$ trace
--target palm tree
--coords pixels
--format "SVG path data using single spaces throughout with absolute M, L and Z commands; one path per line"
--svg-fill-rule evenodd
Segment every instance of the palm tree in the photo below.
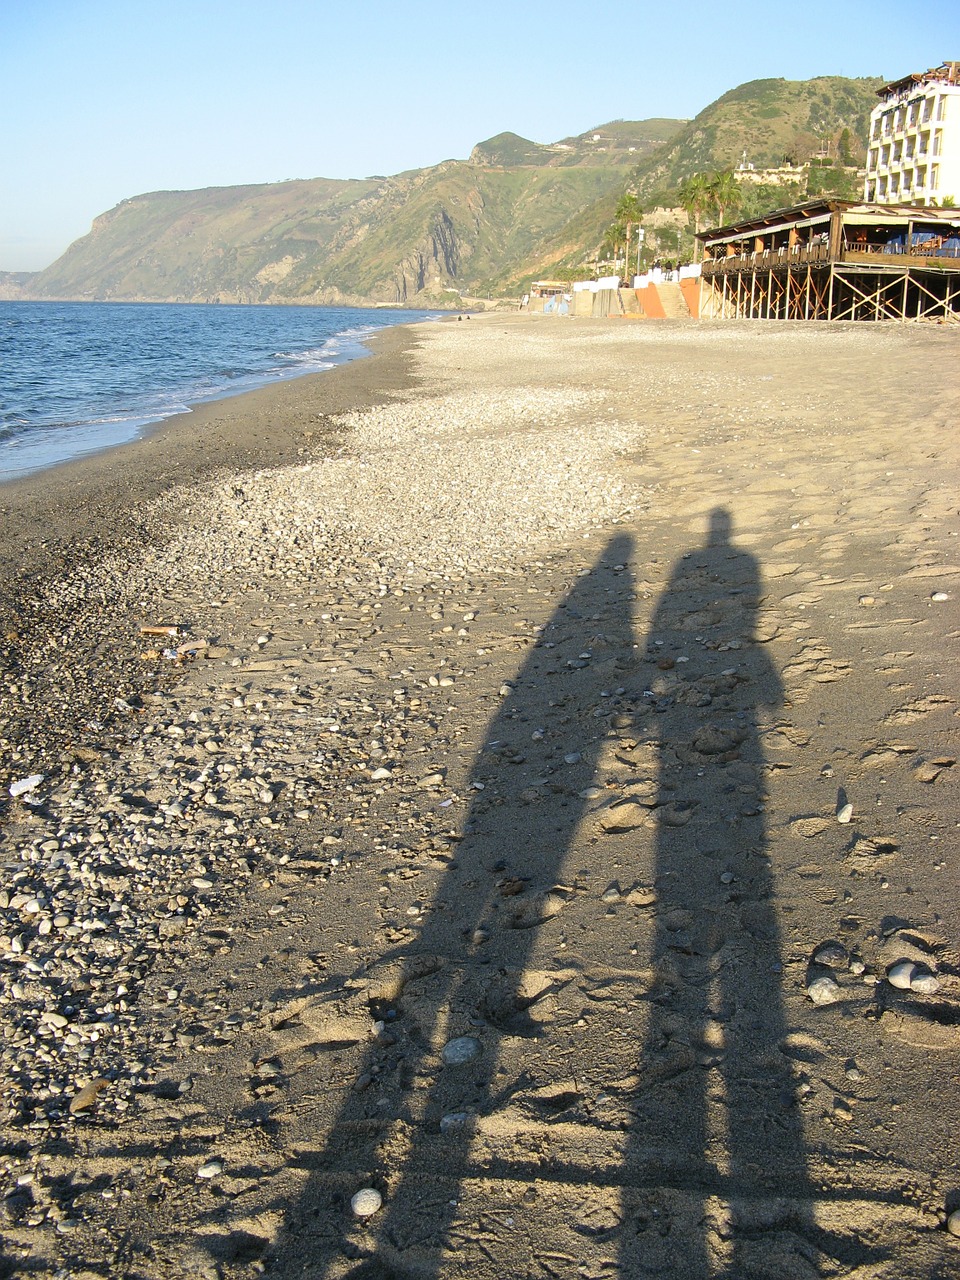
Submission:
M 711 202 L 717 211 L 718 224 L 723 226 L 726 212 L 734 212 L 741 202 L 741 194 L 739 185 L 732 169 L 714 172 L 709 182 L 709 190 Z
M 632 230 L 634 226 L 639 224 L 643 216 L 644 211 L 636 195 L 628 192 L 623 194 L 617 204 L 615 211 L 617 231 L 624 235 L 625 241 L 625 274 L 629 275 L 629 264 L 627 260 L 628 256 Z
M 695 235 L 699 233 L 701 217 L 710 205 L 710 190 L 707 178 L 702 174 L 695 174 L 685 181 L 678 190 L 678 196 L 681 207 L 693 218 Z

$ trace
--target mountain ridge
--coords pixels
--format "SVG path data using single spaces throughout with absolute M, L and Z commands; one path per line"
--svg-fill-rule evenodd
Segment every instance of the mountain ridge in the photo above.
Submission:
M 24 279 L 22 273 L 0 273 L 0 295 L 79 300 L 305 303 L 454 306 L 515 295 L 540 271 L 565 266 L 570 269 L 594 256 L 614 217 L 617 200 L 629 188 L 645 203 L 676 202 L 675 187 L 695 171 L 732 167 L 745 156 L 759 167 L 835 144 L 842 129 L 862 152 L 872 98 L 882 81 L 820 76 L 808 81 L 758 80 L 731 89 L 689 121 L 658 118 L 642 121 L 617 120 L 545 145 L 507 131 L 475 144 L 467 160 L 452 160 L 390 176 L 355 179 L 307 178 L 275 183 L 144 193 L 128 198 L 95 219 L 90 231 L 47 268 Z

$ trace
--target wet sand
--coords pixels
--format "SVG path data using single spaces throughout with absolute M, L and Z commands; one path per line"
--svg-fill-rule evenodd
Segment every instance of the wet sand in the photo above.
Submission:
M 941 327 L 581 322 L 509 315 L 380 334 L 377 358 L 200 409 L 133 447 L 5 490 L 3 765 L 6 779 L 44 778 L 2 814 L 3 1253 L 9 1274 L 376 1277 L 847 1276 L 907 1279 L 951 1274 L 960 1258 L 947 1216 L 960 1207 L 956 1067 L 960 1038 L 957 715 L 960 337 Z M 143 621 L 178 623 L 200 657 L 144 659 Z

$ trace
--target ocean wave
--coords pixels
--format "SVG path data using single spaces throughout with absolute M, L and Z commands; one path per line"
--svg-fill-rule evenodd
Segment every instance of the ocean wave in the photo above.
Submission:
M 100 432 L 105 448 L 121 438 L 134 438 L 145 425 L 188 411 L 190 405 L 220 399 L 280 380 L 323 371 L 365 353 L 362 342 L 383 327 L 406 320 L 429 318 L 426 312 L 361 314 L 350 308 L 287 307 L 225 307 L 178 304 L 48 303 L 0 303 L 0 329 L 5 333 L 0 371 L 0 402 L 7 416 L 0 425 L 0 440 L 31 453 L 31 439 L 44 456 L 43 467 L 87 451 Z

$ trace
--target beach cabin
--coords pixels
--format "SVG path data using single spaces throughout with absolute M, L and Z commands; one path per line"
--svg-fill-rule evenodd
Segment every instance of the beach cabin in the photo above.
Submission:
M 730 318 L 812 320 L 925 320 L 960 321 L 960 209 L 819 199 L 697 234 L 702 247 L 699 307 L 700 318 Z

